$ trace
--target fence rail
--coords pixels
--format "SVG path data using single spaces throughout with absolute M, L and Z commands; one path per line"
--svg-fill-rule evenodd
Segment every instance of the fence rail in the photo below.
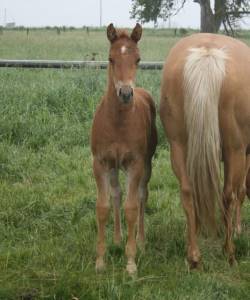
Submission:
M 108 61 L 73 61 L 51 60 L 18 60 L 0 59 L 0 67 L 24 68 L 42 68 L 71 69 L 76 68 L 81 69 L 79 68 L 100 69 L 106 69 L 108 65 Z M 139 64 L 139 68 L 143 70 L 161 70 L 163 67 L 163 62 L 142 62 Z

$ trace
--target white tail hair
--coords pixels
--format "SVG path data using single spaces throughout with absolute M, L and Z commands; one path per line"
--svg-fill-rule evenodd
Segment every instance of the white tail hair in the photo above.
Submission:
M 197 225 L 204 225 L 201 227 L 215 228 L 215 206 L 216 200 L 219 201 L 221 207 L 222 196 L 220 182 L 220 169 L 221 147 L 218 112 L 220 95 L 222 83 L 225 76 L 225 63 L 227 56 L 224 49 L 210 48 L 201 47 L 189 49 L 190 53 L 187 57 L 184 69 L 184 91 L 185 97 L 184 108 L 186 125 L 188 136 L 187 161 L 187 171 L 193 191 L 193 195 Z

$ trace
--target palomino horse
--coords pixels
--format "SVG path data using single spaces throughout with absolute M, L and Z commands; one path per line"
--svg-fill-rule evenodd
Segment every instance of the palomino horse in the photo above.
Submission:
M 245 185 L 250 155 L 250 50 L 245 44 L 232 38 L 220 35 L 210 34 L 196 34 L 180 40 L 171 51 L 165 63 L 162 80 L 160 114 L 163 125 L 170 144 L 172 168 L 179 181 L 182 204 L 187 218 L 187 257 L 191 268 L 199 266 L 200 252 L 197 243 L 197 231 L 200 226 L 215 228 L 215 205 L 216 199 L 223 210 L 223 214 L 226 230 L 225 249 L 231 264 L 235 261 L 234 246 L 232 239 L 233 229 L 233 215 L 237 204 L 239 213 L 246 191 Z M 224 188 L 223 193 L 220 187 L 220 159 L 224 160 Z M 238 214 L 236 222 L 240 222 L 240 213 Z
M 135 273 L 137 269 L 135 261 L 136 249 L 135 230 L 138 219 L 138 229 L 137 236 L 139 244 L 143 246 L 144 240 L 144 206 L 148 196 L 147 185 L 151 175 L 151 162 L 157 143 L 157 135 L 155 123 L 155 106 L 150 94 L 141 88 L 135 88 L 135 76 L 140 57 L 137 42 L 141 39 L 142 29 L 138 23 L 129 36 L 127 32 L 116 30 L 111 23 L 107 29 L 107 36 L 111 44 L 109 55 L 108 80 L 108 88 L 98 107 L 94 117 L 91 140 L 93 159 L 93 169 L 96 181 L 98 192 L 96 207 L 98 230 L 97 249 L 96 270 L 104 269 L 105 239 L 105 227 L 109 213 L 109 189 L 113 198 L 114 216 L 114 243 L 119 244 L 121 240 L 120 207 L 121 195 L 118 176 L 118 169 L 124 169 L 127 175 L 127 196 L 125 204 L 125 214 L 128 230 L 128 238 L 126 246 L 127 266 L 127 271 L 131 274 Z

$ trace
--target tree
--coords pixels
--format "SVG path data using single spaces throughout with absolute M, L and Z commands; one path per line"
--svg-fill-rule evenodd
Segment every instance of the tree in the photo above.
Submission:
M 211 32 L 213 33 L 218 32 L 222 24 L 223 25 L 227 33 L 235 34 L 233 33 L 238 24 L 238 21 L 244 16 L 250 13 L 250 0 L 214 0 L 214 9 L 212 9 L 210 0 L 132 0 L 132 4 L 131 17 L 136 19 L 144 23 L 151 21 L 156 25 L 159 18 L 160 19 L 167 20 L 171 15 L 175 15 L 182 9 L 186 2 L 191 1 L 200 4 L 200 19 L 201 17 L 200 26 L 201 32 Z

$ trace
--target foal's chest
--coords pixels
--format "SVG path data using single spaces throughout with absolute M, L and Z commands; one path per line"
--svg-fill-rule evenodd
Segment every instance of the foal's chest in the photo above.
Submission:
M 136 133 L 132 128 L 130 132 L 121 128 L 116 128 L 115 130 L 111 128 L 105 130 L 103 129 L 103 133 L 95 137 L 95 153 L 101 163 L 106 165 L 110 168 L 120 168 L 125 169 L 134 162 L 140 157 L 144 157 L 146 153 L 147 145 L 147 136 L 145 131 Z
M 104 149 L 103 150 L 103 151 L 98 153 L 98 158 L 101 163 L 105 165 L 109 168 L 116 168 L 127 169 L 129 165 L 130 165 L 134 162 L 135 162 L 138 156 L 138 151 L 137 153 L 136 149 L 132 149 L 128 147 L 124 144 L 112 143 L 111 145 Z
M 104 110 L 100 109 L 94 120 L 92 134 L 92 152 L 102 164 L 105 164 L 112 168 L 126 168 L 140 157 L 146 157 L 148 146 L 148 136 L 149 129 L 147 125 L 147 116 L 144 111 L 142 111 L 130 110 L 121 112 L 115 116 L 108 113 Z

